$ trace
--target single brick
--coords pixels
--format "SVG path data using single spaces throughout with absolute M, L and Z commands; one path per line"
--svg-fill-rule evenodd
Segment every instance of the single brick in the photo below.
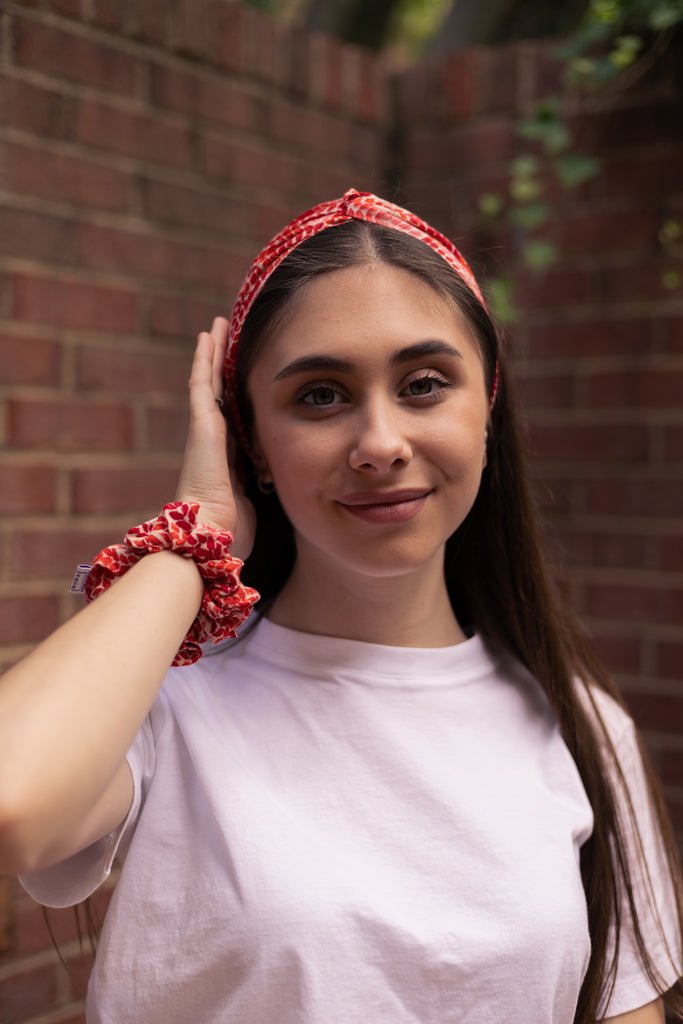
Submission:
M 121 32 L 126 24 L 129 11 L 129 5 L 128 0 L 93 0 L 91 15 L 93 23 L 106 30 L 114 32 Z
M 129 513 L 131 524 L 140 521 L 140 517 L 148 518 L 173 497 L 177 485 L 178 469 L 151 465 L 125 468 L 83 468 L 74 470 L 72 476 L 72 494 L 74 511 L 79 514 L 100 514 Z
M 192 152 L 189 127 L 162 119 L 158 116 L 134 113 L 83 98 L 78 103 L 75 131 L 78 140 L 101 148 L 163 165 L 185 168 L 192 166 Z
M 148 439 L 151 450 L 181 452 L 183 449 L 187 433 L 188 421 L 188 413 L 186 408 L 178 409 L 149 407 L 146 412 Z
M 69 154 L 51 152 L 38 145 L 27 145 L 7 143 L 5 147 L 5 166 L 8 186 L 16 192 L 56 199 L 110 211 L 124 211 L 130 206 L 132 194 L 132 182 L 128 175 L 115 169 L 93 161 Z
M 10 334 L 0 330 L 0 384 L 6 385 L 56 386 L 59 382 L 61 346 L 55 340 Z
M 531 431 L 530 444 L 534 457 L 546 460 L 565 461 L 577 460 L 583 463 L 606 460 L 636 462 L 645 460 L 648 452 L 648 432 L 646 426 L 627 422 L 615 424 L 596 423 L 592 424 L 570 422 L 566 420 L 556 423 L 533 423 Z
M 15 578 L 46 579 L 60 577 L 69 583 L 76 564 L 90 561 L 104 546 L 119 541 L 124 534 L 114 535 L 110 529 L 95 531 L 77 525 L 67 529 L 55 527 L 50 529 L 18 530 L 11 535 L 10 574 Z
M 130 332 L 135 330 L 139 323 L 138 296 L 134 293 L 93 284 L 88 281 L 78 282 L 19 274 L 14 274 L 11 279 L 13 297 L 12 314 L 19 320 L 73 328 Z
M 146 213 L 151 219 L 173 225 L 179 225 L 197 229 L 204 228 L 227 239 L 248 235 L 251 228 L 251 204 L 230 197 L 221 192 L 187 187 L 170 183 L 146 179 L 144 183 L 144 201 Z
M 10 597 L 0 597 L 0 644 L 17 644 L 35 642 L 43 639 L 59 625 L 57 598 L 52 596 L 28 596 L 15 594 Z M 42 1004 L 31 1011 L 36 1012 L 42 1008 L 48 1008 Z M 5 981 L 3 981 L 3 999 L 5 995 Z M 7 1008 L 3 1001 L 3 1011 Z
M 0 75 L 0 122 L 5 126 L 17 128 L 24 132 L 29 132 L 38 137 L 62 139 L 71 137 L 76 102 L 72 97 L 64 96 L 54 89 L 42 88 L 23 81 Z
M 10 444 L 18 448 L 35 448 L 64 451 L 114 451 L 130 449 L 132 441 L 131 411 L 127 406 L 79 401 L 70 398 L 59 401 L 12 399 L 8 402 L 8 439 Z
M 242 129 L 252 129 L 254 125 L 255 99 L 244 83 L 227 81 L 215 74 L 207 74 L 200 69 L 172 67 L 165 64 L 152 64 L 151 69 L 151 95 L 154 103 L 180 113 L 190 115 L 194 118 Z
M 659 478 L 642 472 L 632 479 L 622 479 L 606 475 L 600 479 L 586 481 L 583 485 L 583 509 L 586 513 L 603 516 L 614 516 L 617 521 L 629 517 L 639 517 L 654 518 L 679 516 L 681 509 L 681 481 L 674 478 Z
M 2 465 L 0 469 L 0 512 L 7 514 L 28 513 L 49 513 L 54 511 L 56 499 L 56 471 L 53 467 L 32 465 L 28 466 Z
M 228 303 L 218 299 L 211 301 L 196 298 L 190 295 L 157 296 L 151 300 L 150 315 L 150 329 L 152 334 L 171 337 L 179 337 L 187 340 L 194 339 L 200 331 L 208 330 L 215 316 L 226 315 Z
M 136 88 L 136 60 L 128 54 L 93 39 L 39 22 L 32 18 L 15 17 L 13 24 L 14 42 L 14 58 L 17 64 L 88 85 L 92 85 L 113 92 L 134 95 Z
M 73 263 L 73 250 L 74 224 L 66 218 L 33 212 L 24 209 L 0 207 L 0 259 L 24 259 L 52 263 Z
M 77 386 L 88 391 L 136 392 L 186 395 L 192 356 L 192 346 L 189 339 L 186 352 L 142 351 L 109 347 L 83 347 L 77 350 Z

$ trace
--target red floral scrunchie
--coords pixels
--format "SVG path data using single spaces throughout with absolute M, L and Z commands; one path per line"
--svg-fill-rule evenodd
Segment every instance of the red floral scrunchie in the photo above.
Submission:
M 199 504 L 179 501 L 166 504 L 158 516 L 129 530 L 122 543 L 106 547 L 96 556 L 85 585 L 86 601 L 91 601 L 108 589 L 117 577 L 122 575 L 148 553 L 169 550 L 194 560 L 205 583 L 200 609 L 172 663 L 176 666 L 193 664 L 202 656 L 201 644 L 235 637 L 237 629 L 246 619 L 260 596 L 257 591 L 242 584 L 239 577 L 244 562 L 228 553 L 234 537 L 230 532 L 196 524 Z

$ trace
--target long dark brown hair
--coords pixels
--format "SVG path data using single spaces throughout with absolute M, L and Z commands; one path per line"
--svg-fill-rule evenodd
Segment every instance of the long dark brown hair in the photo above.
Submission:
M 488 460 L 477 498 L 467 518 L 446 543 L 445 576 L 451 603 L 459 623 L 473 626 L 491 648 L 510 652 L 530 671 L 543 688 L 556 715 L 565 742 L 577 766 L 594 814 L 594 830 L 581 849 L 581 871 L 587 906 L 592 951 L 578 1001 L 574 1024 L 594 1024 L 615 983 L 622 889 L 644 969 L 670 1010 L 683 1016 L 683 986 L 678 982 L 668 993 L 644 941 L 642 921 L 634 895 L 638 871 L 648 878 L 647 864 L 634 865 L 628 855 L 627 830 L 633 830 L 642 855 L 635 813 L 614 750 L 589 687 L 597 686 L 622 705 L 616 688 L 553 582 L 542 549 L 539 519 L 532 497 L 508 371 L 495 326 L 484 307 L 448 264 L 425 244 L 397 231 L 356 220 L 326 230 L 298 246 L 269 278 L 250 310 L 238 345 L 237 390 L 242 422 L 250 429 L 252 418 L 247 389 L 247 377 L 260 351 L 306 285 L 320 275 L 377 261 L 412 273 L 453 304 L 465 315 L 480 351 L 489 388 L 499 359 L 499 385 L 489 427 Z M 261 592 L 263 606 L 275 597 L 291 573 L 296 554 L 293 530 L 275 494 L 264 496 L 257 487 L 254 468 L 245 452 L 238 457 L 241 479 L 257 510 L 257 532 L 253 551 L 245 566 L 244 578 Z M 679 931 L 683 933 L 679 860 L 665 806 L 647 755 L 639 740 L 652 800 L 674 884 Z M 610 922 L 615 926 L 616 948 L 609 954 Z M 628 810 L 626 823 L 617 814 L 617 797 Z

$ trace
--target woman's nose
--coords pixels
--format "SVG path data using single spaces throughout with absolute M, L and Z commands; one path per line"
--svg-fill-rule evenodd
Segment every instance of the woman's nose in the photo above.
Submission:
M 352 443 L 349 460 L 351 468 L 385 474 L 397 465 L 408 463 L 412 457 L 412 447 L 406 434 L 405 414 L 388 403 L 377 401 L 366 409 L 360 410 L 355 426 L 356 433 Z

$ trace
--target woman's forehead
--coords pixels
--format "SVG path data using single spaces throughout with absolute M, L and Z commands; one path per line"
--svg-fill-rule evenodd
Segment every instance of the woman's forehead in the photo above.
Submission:
M 465 335 L 472 341 L 472 330 L 465 316 L 453 300 L 442 295 L 418 276 L 403 269 L 377 262 L 330 272 L 314 279 L 302 288 L 274 332 L 269 346 L 316 343 L 343 344 L 353 336 L 371 340 L 394 336 L 399 344 L 418 333 L 440 333 L 452 337 Z
M 371 265 L 331 272 L 315 280 L 298 300 L 296 306 L 272 333 L 253 365 L 252 372 L 264 383 L 276 382 L 302 372 L 359 373 L 393 370 L 413 360 L 440 358 L 481 363 L 480 349 L 466 320 L 456 306 L 414 275 L 395 267 Z

